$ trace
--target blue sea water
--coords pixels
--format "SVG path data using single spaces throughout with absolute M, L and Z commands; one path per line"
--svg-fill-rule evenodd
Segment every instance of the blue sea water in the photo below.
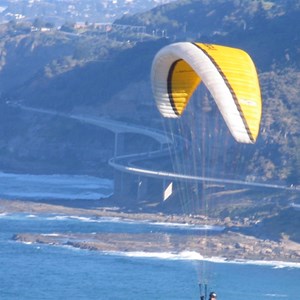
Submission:
M 260 262 L 228 262 L 216 258 L 203 262 L 200 256 L 194 253 L 182 253 L 178 255 L 170 253 L 105 253 L 76 249 L 68 247 L 34 244 L 25 244 L 12 240 L 13 234 L 25 232 L 52 234 L 79 232 L 85 233 L 104 232 L 180 232 L 185 235 L 190 230 L 201 230 L 191 227 L 171 226 L 167 224 L 156 225 L 144 222 L 123 222 L 117 219 L 102 219 L 83 216 L 70 216 L 46 214 L 36 215 L 20 213 L 9 214 L 4 212 L 0 216 L 0 300 L 23 299 L 122 299 L 150 299 L 178 300 L 193 299 L 199 299 L 199 270 L 205 269 L 210 289 L 216 290 L 220 300 L 255 299 L 300 299 L 300 265 L 276 262 L 268 264 L 264 264 Z M 63 192 L 71 196 L 73 191 L 71 187 Z
M 94 200 L 111 195 L 113 184 L 112 180 L 100 178 L 92 176 L 82 175 L 60 175 L 62 174 L 46 175 L 20 174 L 13 174 L 0 172 L 0 197 L 11 199 L 65 199 L 74 200 L 78 199 L 87 200 Z

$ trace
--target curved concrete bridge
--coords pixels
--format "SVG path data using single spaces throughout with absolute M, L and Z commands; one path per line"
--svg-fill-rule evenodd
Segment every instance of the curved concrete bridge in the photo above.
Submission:
M 142 168 L 137 165 L 139 161 L 158 158 L 166 156 L 170 153 L 170 145 L 174 149 L 180 150 L 181 146 L 182 138 L 178 137 L 172 138 L 161 131 L 118 121 L 103 117 L 90 116 L 78 114 L 68 114 L 55 111 L 25 106 L 18 104 L 9 104 L 32 112 L 49 114 L 77 120 L 89 124 L 104 128 L 115 134 L 114 156 L 109 161 L 109 165 L 115 169 L 114 194 L 120 197 L 131 197 L 135 194 L 137 199 L 140 200 L 146 197 L 152 189 L 150 179 L 151 178 L 156 180 L 155 187 L 157 191 L 156 197 L 161 194 L 161 200 L 166 200 L 166 196 L 165 192 L 172 181 L 176 180 L 193 181 L 191 182 L 200 181 L 213 182 L 225 184 L 229 184 L 253 187 L 279 189 L 295 191 L 300 191 L 300 187 L 288 186 L 247 181 L 206 177 L 194 176 L 186 174 L 179 174 L 158 170 L 151 170 Z M 136 153 L 125 155 L 123 154 L 124 144 L 124 134 L 133 133 L 145 135 L 156 140 L 159 144 L 159 149 L 141 153 Z
M 132 198 L 133 201 L 147 197 L 151 188 L 150 178 L 154 178 L 159 182 L 155 184 L 158 193 L 163 197 L 163 193 L 169 180 L 162 176 L 157 171 L 155 175 L 148 170 L 140 168 L 133 163 L 149 158 L 153 159 L 168 155 L 170 150 L 169 147 L 174 144 L 174 140 L 161 131 L 114 120 L 104 117 L 91 116 L 80 114 L 68 114 L 46 109 L 26 106 L 16 103 L 9 103 L 9 105 L 17 107 L 27 111 L 63 117 L 64 118 L 73 119 L 77 121 L 107 129 L 115 134 L 114 151 L 114 155 L 109 161 L 109 165 L 115 169 L 114 180 L 114 195 L 121 197 Z M 134 133 L 148 136 L 158 142 L 158 146 L 156 150 L 151 150 L 146 152 L 124 155 L 124 151 L 125 135 Z

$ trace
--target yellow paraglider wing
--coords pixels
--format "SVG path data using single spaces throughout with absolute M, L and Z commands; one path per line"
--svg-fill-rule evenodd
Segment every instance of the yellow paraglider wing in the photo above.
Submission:
M 183 60 L 179 60 L 174 62 L 170 69 L 168 81 L 168 89 L 171 103 L 173 107 L 174 112 L 178 115 L 182 114 L 188 102 L 194 91 L 197 87 L 201 81 L 199 77 L 191 67 Z
M 190 98 L 197 86 L 202 80 L 212 95 L 231 133 L 238 142 L 249 143 L 254 143 L 258 135 L 260 124 L 262 107 L 259 83 L 255 67 L 249 55 L 245 52 L 238 49 L 216 45 L 184 42 L 169 45 L 160 50 L 155 57 L 152 66 L 151 78 L 153 91 L 157 106 L 164 117 L 176 117 L 181 116 Z

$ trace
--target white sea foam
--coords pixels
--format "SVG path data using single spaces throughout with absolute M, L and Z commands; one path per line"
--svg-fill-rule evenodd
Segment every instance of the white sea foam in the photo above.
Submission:
M 120 221 L 120 219 L 115 217 L 89 217 L 85 216 L 69 215 L 52 215 L 54 216 L 49 216 L 45 219 L 50 220 L 57 221 L 63 221 L 70 220 L 77 221 L 85 223 L 119 223 Z M 128 222 L 123 222 L 126 223 Z
M 92 217 L 73 215 L 69 216 L 65 215 L 59 215 L 55 216 L 51 216 L 46 219 L 51 220 L 77 220 L 81 222 L 105 223 L 114 223 L 125 224 L 138 225 L 140 224 L 154 226 L 154 227 L 171 228 L 190 230 L 200 230 L 219 231 L 223 231 L 225 227 L 220 226 L 196 225 L 184 223 L 157 222 L 150 221 L 144 220 L 138 220 L 128 219 L 117 217 Z
M 229 260 L 225 258 L 219 257 L 213 257 L 211 258 L 205 258 L 206 261 L 210 261 L 214 263 L 221 263 L 240 264 L 255 265 L 268 266 L 276 268 L 288 268 L 286 267 L 293 268 L 300 268 L 300 263 L 294 262 L 273 261 L 255 260 L 238 259 L 234 260 Z
M 231 264 L 240 264 L 268 266 L 276 268 L 279 266 L 282 268 L 300 268 L 300 263 L 292 262 L 272 261 L 250 260 L 241 260 L 243 259 L 235 260 L 229 260 L 223 257 L 203 257 L 200 253 L 193 251 L 185 251 L 177 253 L 167 252 L 149 252 L 137 251 L 127 252 L 107 251 L 106 254 L 130 257 L 143 258 L 155 258 L 160 259 L 181 260 L 202 261 L 206 261 L 214 263 Z
M 51 233 L 47 234 L 41 234 L 42 236 L 51 237 L 57 237 L 61 236 L 61 234 L 55 233 Z
M 125 252 L 111 251 L 107 251 L 106 254 L 110 255 L 114 255 L 130 257 L 143 258 L 155 258 L 159 259 L 180 260 L 202 260 L 203 258 L 199 253 L 191 251 L 184 251 L 179 253 L 165 252 L 147 252 L 139 251 Z
M 288 298 L 288 295 L 284 294 L 266 294 L 262 296 L 265 296 L 263 297 L 276 298 Z
M 197 225 L 186 223 L 182 223 L 160 222 L 155 222 L 147 220 L 137 220 L 124 218 L 116 217 L 98 217 L 96 218 L 91 218 L 92 221 L 101 223 L 104 222 L 109 222 L 113 223 L 115 222 L 125 224 L 129 224 L 138 225 L 140 224 L 161 227 L 192 230 L 201 230 L 218 231 L 222 231 L 226 228 L 222 226 L 204 225 Z M 78 217 L 73 216 L 75 217 L 72 218 L 76 218 L 79 220 L 84 221 L 84 218 Z
M 38 216 L 31 214 L 26 216 L 28 218 L 36 218 Z
M 170 228 L 170 227 L 187 229 L 192 230 L 201 230 L 218 231 L 222 231 L 226 228 L 224 226 L 210 225 L 196 225 L 188 223 L 180 223 L 162 222 L 149 222 L 149 224 L 156 226 L 165 226 Z
M 147 220 L 138 220 L 128 219 L 116 217 L 100 217 L 96 219 L 94 219 L 94 221 L 101 222 L 112 222 L 110 223 L 116 222 L 125 224 L 129 224 L 138 225 L 140 224 L 153 226 L 158 227 L 174 228 L 179 229 L 200 231 L 204 230 L 213 231 L 222 231 L 226 228 L 222 226 L 204 225 L 197 225 L 186 223 L 182 223 L 160 222 L 155 222 Z
M 90 217 L 79 216 L 71 215 L 73 216 L 69 216 L 69 219 L 77 220 L 81 222 L 96 222 L 96 220 Z
M 65 215 L 55 215 L 57 216 L 53 216 L 47 217 L 47 220 L 51 220 L 58 221 L 56 220 L 60 221 L 64 221 L 69 219 L 69 216 Z

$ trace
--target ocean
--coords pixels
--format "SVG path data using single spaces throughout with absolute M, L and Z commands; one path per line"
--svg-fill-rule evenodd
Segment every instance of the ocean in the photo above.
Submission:
M 166 224 L 154 224 L 147 222 L 122 221 L 115 218 L 95 218 L 83 216 L 75 216 L 47 214 L 13 213 L 2 212 L 0 216 L 0 300 L 25 299 L 116 299 L 145 300 L 149 299 L 180 300 L 200 298 L 198 284 L 204 269 L 209 290 L 215 290 L 218 295 L 218 300 L 287 299 L 300 299 L 300 264 L 278 262 L 240 261 L 230 262 L 220 258 L 203 259 L 201 254 L 192 252 L 172 253 L 145 253 L 141 252 L 121 253 L 100 252 L 77 249 L 66 246 L 59 246 L 39 244 L 29 244 L 13 241 L 13 234 L 27 232 L 47 234 L 69 233 L 118 232 L 180 232 L 185 235 L 190 230 L 202 230 L 186 226 Z M 16 197 L 20 199 L 37 199 L 36 197 L 52 199 L 69 199 L 74 202 L 80 191 L 86 201 L 93 200 L 95 195 L 104 197 L 112 193 L 112 182 L 106 179 L 84 176 L 54 175 L 50 176 L 42 175 L 37 176 L 0 173 L 0 195 L 3 199 Z M 211 228 L 212 231 L 220 228 Z

